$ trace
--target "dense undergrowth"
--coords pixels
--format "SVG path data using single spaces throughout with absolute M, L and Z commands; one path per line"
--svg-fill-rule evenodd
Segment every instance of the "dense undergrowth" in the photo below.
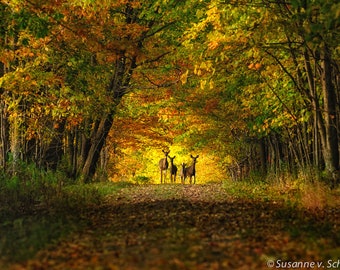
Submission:
M 228 190 L 229 193 L 241 198 L 246 198 L 259 199 L 265 201 L 278 201 L 283 202 L 286 206 L 313 211 L 321 210 L 327 207 L 337 207 L 340 203 L 340 191 L 339 187 L 332 187 L 319 175 L 313 170 L 301 172 L 296 175 L 294 175 L 287 173 L 273 174 L 262 177 L 257 175 L 249 177 L 241 181 L 223 181 L 224 188 Z
M 64 174 L 41 170 L 32 165 L 27 165 L 21 164 L 17 173 L 13 175 L 2 173 L 0 177 L 0 259 L 4 258 L 15 261 L 25 260 L 33 255 L 48 243 L 52 243 L 85 226 L 87 221 L 84 215 L 89 209 L 93 209 L 101 204 L 105 199 L 108 194 L 112 194 L 131 183 L 122 182 L 113 184 L 108 182 L 94 183 L 89 184 L 77 183 L 66 178 Z

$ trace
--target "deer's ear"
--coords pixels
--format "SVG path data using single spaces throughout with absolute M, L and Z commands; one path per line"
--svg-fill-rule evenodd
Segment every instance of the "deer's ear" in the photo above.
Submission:
M 199 156 L 198 154 L 196 158 L 200 157 Z
M 172 157 L 175 158 L 177 156 Z

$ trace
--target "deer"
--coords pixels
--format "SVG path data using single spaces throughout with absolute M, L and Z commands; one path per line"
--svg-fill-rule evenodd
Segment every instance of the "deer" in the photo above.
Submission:
M 195 158 L 192 154 L 191 157 L 193 161 L 192 165 L 188 166 L 190 167 L 185 168 L 185 175 L 184 180 L 185 182 L 185 178 L 188 177 L 190 178 L 190 184 L 192 184 L 192 176 L 194 179 L 194 185 L 196 182 L 196 170 L 195 166 L 197 161 L 197 159 L 199 156 L 198 154 Z
M 178 171 L 176 164 L 175 166 L 173 162 L 176 156 L 173 157 L 169 156 L 170 160 L 170 177 L 171 183 L 175 183 L 176 181 L 177 169 Z
M 165 158 L 160 159 L 159 163 L 159 167 L 161 176 L 160 180 L 162 185 L 163 182 L 163 173 L 164 175 L 164 184 L 166 180 L 166 174 L 169 164 L 167 159 L 168 155 L 171 152 L 169 151 L 162 150 L 163 154 L 164 152 Z
M 181 183 L 184 184 L 185 184 L 186 172 L 186 165 L 187 164 L 183 163 L 182 162 L 179 174 L 181 178 Z

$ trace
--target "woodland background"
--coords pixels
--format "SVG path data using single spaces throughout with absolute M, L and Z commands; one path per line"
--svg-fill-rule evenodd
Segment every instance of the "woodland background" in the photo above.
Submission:
M 105 180 L 132 180 L 138 182 L 159 183 L 158 161 L 162 156 L 161 149 L 170 149 L 177 165 L 190 161 L 190 154 L 200 155 L 197 166 L 198 183 L 230 179 L 237 180 L 246 178 L 264 180 L 268 178 L 303 177 L 333 185 L 339 180 L 340 76 L 339 68 L 340 60 L 340 2 L 333 0 L 274 0 L 238 1 L 130 0 L 101 1 L 87 0 L 14 0 L 8 1 L 2 0 L 0 4 L 0 165 L 2 178 L 21 180 L 41 169 L 58 176 L 56 181 L 85 182 Z
M 181 269 L 268 269 L 269 263 L 283 261 L 324 262 L 323 266 L 337 268 L 339 264 L 340 244 L 339 134 L 340 126 L 340 4 L 338 0 L 195 0 L 0 0 L 0 269 Z M 160 185 L 159 160 L 164 157 L 162 150 L 169 150 L 177 166 L 191 162 L 190 155 L 197 156 L 197 185 L 168 184 Z

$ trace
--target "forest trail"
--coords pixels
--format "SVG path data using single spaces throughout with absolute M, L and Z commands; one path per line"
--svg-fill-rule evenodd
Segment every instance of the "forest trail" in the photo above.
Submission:
M 103 205 L 85 213 L 88 225 L 82 230 L 41 251 L 32 259 L 22 264 L 13 266 L 11 270 L 28 269 L 81 269 L 148 270 L 157 269 L 166 270 L 170 269 L 197 270 L 240 269 L 270 269 L 267 265 L 277 267 L 281 261 L 323 262 L 323 268 L 328 268 L 328 260 L 340 259 L 338 246 L 339 232 L 332 220 L 333 210 L 326 211 L 321 215 L 287 209 L 277 202 L 267 202 L 258 200 L 238 199 L 228 194 L 219 184 L 199 185 L 166 185 L 143 185 L 124 188 L 118 193 L 109 197 Z

